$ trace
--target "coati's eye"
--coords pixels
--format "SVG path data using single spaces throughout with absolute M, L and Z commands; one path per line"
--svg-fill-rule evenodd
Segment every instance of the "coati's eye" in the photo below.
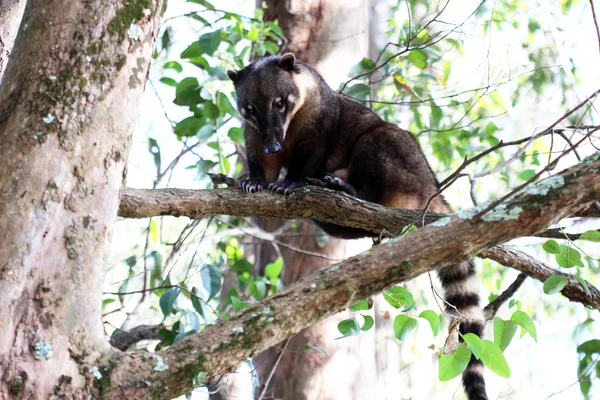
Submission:
M 256 114 L 256 110 L 253 105 L 248 105 L 247 107 L 248 113 L 252 116 L 254 116 Z
M 283 109 L 284 107 L 284 103 L 282 99 L 280 98 L 276 98 L 274 102 L 274 107 L 276 107 L 278 109 Z

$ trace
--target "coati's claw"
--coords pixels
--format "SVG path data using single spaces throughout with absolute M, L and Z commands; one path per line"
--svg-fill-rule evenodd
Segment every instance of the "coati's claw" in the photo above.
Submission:
M 253 193 L 261 191 L 266 188 L 267 184 L 266 182 L 257 180 L 249 179 L 240 182 L 240 188 L 247 192 L 248 193 Z
M 333 189 L 342 190 L 346 187 L 346 182 L 340 178 L 334 175 L 328 174 L 324 177 L 324 180 L 327 184 L 328 187 Z
M 307 185 L 303 182 L 298 181 L 282 180 L 284 181 L 279 181 L 271 183 L 268 185 L 267 189 L 278 193 L 282 193 L 286 195 L 290 194 L 295 188 L 301 187 Z

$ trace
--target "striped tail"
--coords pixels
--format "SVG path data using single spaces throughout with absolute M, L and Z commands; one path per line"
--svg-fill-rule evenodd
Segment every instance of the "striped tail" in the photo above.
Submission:
M 460 322 L 460 334 L 473 333 L 481 338 L 485 325 L 485 318 L 479 303 L 480 299 L 479 292 L 479 282 L 475 274 L 475 265 L 470 261 L 465 261 L 439 270 L 438 275 L 445 293 L 446 309 L 447 314 L 456 316 Z M 469 400 L 488 400 L 483 373 L 483 363 L 472 355 L 469 363 L 462 377 L 465 391 Z

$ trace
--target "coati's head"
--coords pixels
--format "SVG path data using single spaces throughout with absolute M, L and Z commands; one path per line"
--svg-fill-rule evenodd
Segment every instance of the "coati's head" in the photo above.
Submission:
M 238 111 L 244 120 L 255 128 L 260 134 L 265 153 L 272 154 L 279 152 L 286 137 L 286 132 L 295 114 L 303 104 L 306 93 L 305 88 L 298 86 L 297 77 L 308 72 L 302 71 L 293 54 L 288 53 L 280 57 L 276 56 L 266 57 L 253 62 L 243 69 L 238 71 L 232 70 L 227 71 L 228 76 L 233 82 L 236 90 Z

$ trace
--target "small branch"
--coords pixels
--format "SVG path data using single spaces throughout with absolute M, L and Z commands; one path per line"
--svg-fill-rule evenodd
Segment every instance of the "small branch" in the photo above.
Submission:
M 258 400 L 262 400 L 265 395 L 271 380 L 284 353 L 292 338 L 289 338 L 284 341 L 284 343 L 282 347 L 276 358 L 267 378 L 263 384 L 261 388 L 260 392 L 257 398 Z
M 492 320 L 501 306 L 513 296 L 520 287 L 527 277 L 526 273 L 520 273 L 514 282 L 504 291 L 495 299 L 486 306 L 485 306 L 483 310 L 487 321 Z
M 593 0 L 589 0 L 589 2 L 591 6 L 592 15 L 594 23 L 596 30 L 597 37 L 599 46 L 600 46 L 600 28 L 595 10 L 594 3 L 594 1 Z
M 159 330 L 164 327 L 161 325 L 140 325 L 128 331 L 118 330 L 113 334 L 109 341 L 110 345 L 122 351 L 125 351 L 138 342 L 142 340 L 159 339 L 158 334 Z
M 478 256 L 491 259 L 505 266 L 510 267 L 528 275 L 529 276 L 542 282 L 551 276 L 556 275 L 564 277 L 568 279 L 568 283 L 561 292 L 566 297 L 571 301 L 582 303 L 585 306 L 600 310 L 600 291 L 588 282 L 588 285 L 591 295 L 589 295 L 579 282 L 573 277 L 550 267 L 523 252 L 503 246 L 496 246 L 479 252 Z
M 563 229 L 557 228 L 549 229 L 535 235 L 536 237 L 549 238 L 570 240 L 572 241 L 580 239 L 581 234 L 577 234 L 565 233 Z M 597 232 L 600 232 L 600 229 L 598 229 Z

